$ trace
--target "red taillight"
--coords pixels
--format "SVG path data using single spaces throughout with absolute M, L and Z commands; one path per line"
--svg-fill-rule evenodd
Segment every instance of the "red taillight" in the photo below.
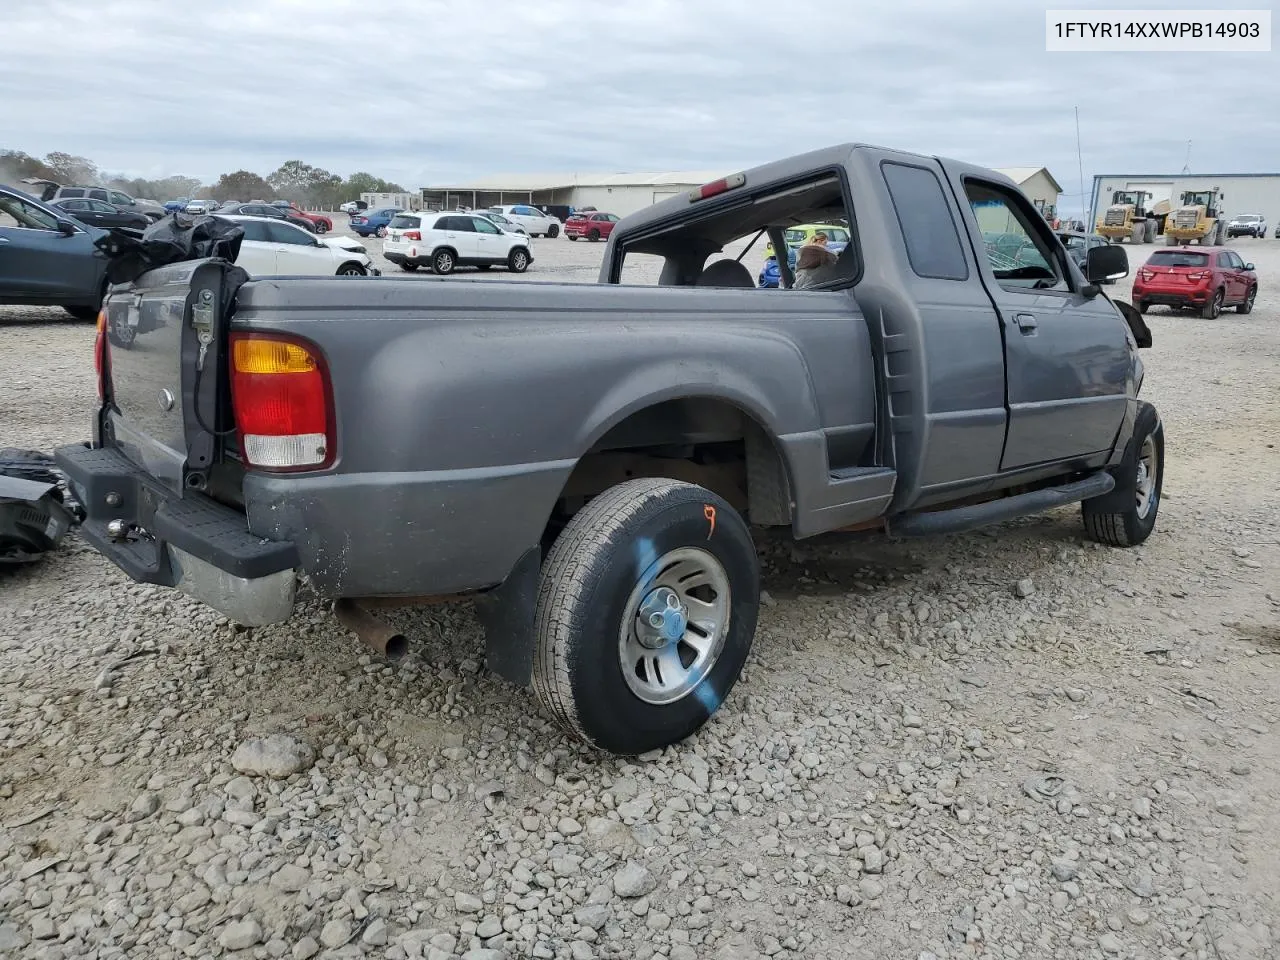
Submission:
M 407 231 L 403 234 L 403 238 L 407 240 L 417 241 L 421 240 L 421 231 Z
M 230 340 L 232 355 L 232 405 L 245 463 L 253 467 L 276 471 L 322 469 L 332 464 L 336 451 L 333 410 L 328 374 L 319 350 L 302 340 L 282 335 L 255 333 L 232 333 Z
M 97 378 L 97 389 L 99 399 L 105 399 L 106 392 L 105 379 L 107 364 L 107 352 L 108 348 L 107 329 L 108 324 L 106 307 L 105 306 L 98 312 L 94 351 L 94 361 Z
M 1149 281 L 1153 279 L 1157 275 L 1153 272 L 1144 268 L 1139 271 L 1139 275 L 1142 280 Z
M 703 185 L 690 191 L 689 198 L 691 202 L 712 197 L 732 189 L 735 189 L 744 185 L 746 181 L 744 173 L 738 173 Z
M 1197 282 L 1201 282 L 1208 279 L 1212 276 L 1211 272 L 1205 271 L 1194 271 L 1186 274 L 1186 278 L 1190 281 Z

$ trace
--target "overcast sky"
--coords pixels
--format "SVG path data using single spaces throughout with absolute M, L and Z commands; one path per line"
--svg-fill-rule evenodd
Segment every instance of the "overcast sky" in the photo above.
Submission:
M 4 0 L 0 71 L 0 147 L 42 155 L 54 149 L 85 155 L 107 171 L 152 178 L 179 173 L 206 179 L 243 167 L 265 174 L 295 157 L 344 175 L 362 169 L 414 188 L 505 172 L 735 169 L 822 145 L 857 139 L 995 166 L 1048 166 L 1063 187 L 1065 210 L 1080 190 L 1073 107 L 1079 106 L 1085 173 L 1181 171 L 1191 138 L 1191 172 L 1247 172 L 1280 170 L 1280 54 L 1046 54 L 1045 7 L 1212 8 L 1212 3 L 985 0 L 981 3 L 716 0 L 267 0 Z M 1236 0 L 1230 6 L 1268 9 L 1269 2 Z

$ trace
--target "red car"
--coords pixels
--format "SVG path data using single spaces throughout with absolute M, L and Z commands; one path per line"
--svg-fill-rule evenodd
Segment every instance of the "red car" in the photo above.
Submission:
M 565 222 L 564 233 L 570 240 L 575 241 L 583 237 L 593 242 L 603 239 L 607 239 L 620 218 L 610 213 L 592 212 L 583 212 L 571 214 Z
M 1190 308 L 1199 309 L 1203 318 L 1217 318 L 1224 307 L 1235 306 L 1238 313 L 1247 314 L 1251 312 L 1257 293 L 1258 283 L 1254 265 L 1243 261 L 1233 250 L 1222 247 L 1180 248 L 1157 250 L 1138 271 L 1133 285 L 1132 302 L 1142 314 L 1153 304 L 1167 305 L 1175 309 Z
M 315 232 L 320 235 L 329 232 L 333 229 L 333 223 L 330 218 L 322 214 L 305 211 L 292 202 L 276 201 L 273 205 L 288 210 L 296 216 L 301 217 L 311 222 L 315 227 Z

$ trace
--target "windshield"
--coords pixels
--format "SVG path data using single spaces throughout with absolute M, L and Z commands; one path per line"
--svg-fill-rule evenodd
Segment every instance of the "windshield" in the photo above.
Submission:
M 1148 262 L 1148 266 L 1181 267 L 1207 267 L 1207 254 L 1176 251 L 1161 251 L 1152 254 Z
M 1086 242 L 1083 237 L 1075 236 L 1069 236 L 1062 239 L 1068 250 L 1082 250 L 1086 248 Z
M 1262 218 L 1258 215 L 1241 215 L 1234 218 L 1240 222 L 1257 222 Z

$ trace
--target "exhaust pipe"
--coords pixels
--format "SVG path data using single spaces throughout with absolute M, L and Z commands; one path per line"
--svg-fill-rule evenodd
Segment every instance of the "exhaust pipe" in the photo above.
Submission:
M 408 639 L 397 630 L 371 614 L 352 600 L 342 599 L 335 604 L 335 615 L 343 625 L 371 648 L 390 661 L 398 661 L 404 657 L 408 649 Z

